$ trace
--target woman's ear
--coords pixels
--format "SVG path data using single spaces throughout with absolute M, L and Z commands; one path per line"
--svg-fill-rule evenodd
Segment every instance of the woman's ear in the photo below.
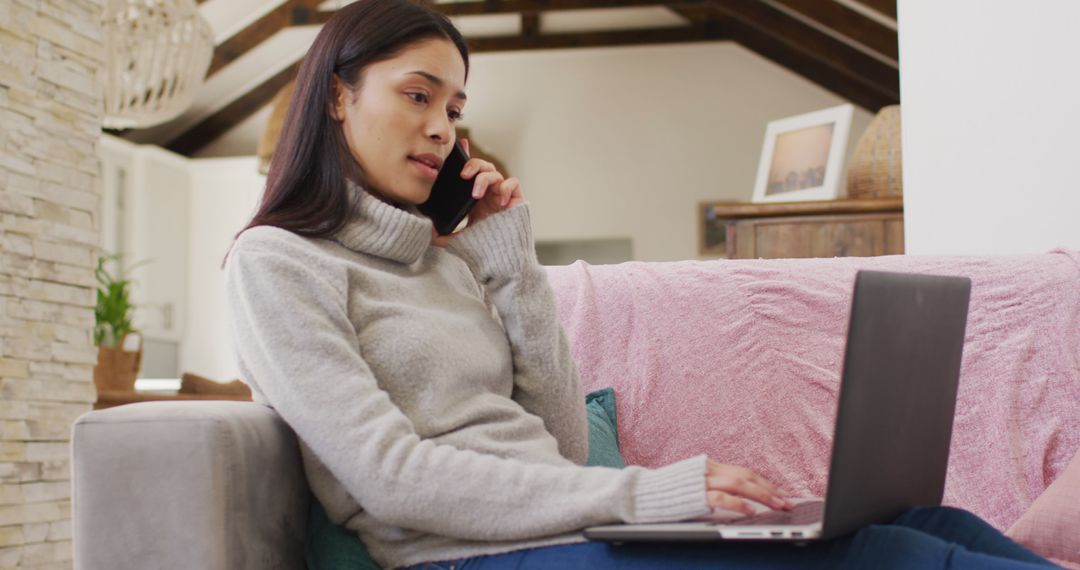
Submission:
M 343 122 L 345 118 L 345 111 L 348 101 L 348 96 L 350 91 L 344 81 L 343 82 L 336 73 L 332 75 L 332 83 L 331 87 L 332 93 L 332 105 L 330 111 L 332 118 L 339 122 Z

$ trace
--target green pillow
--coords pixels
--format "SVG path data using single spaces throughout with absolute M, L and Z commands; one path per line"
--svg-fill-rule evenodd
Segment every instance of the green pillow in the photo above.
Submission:
M 311 497 L 306 532 L 305 551 L 308 570 L 382 570 L 371 558 L 365 546 L 355 534 L 329 521 L 325 512 L 318 500 Z M 626 465 L 619 451 L 614 390 L 609 387 L 592 392 L 586 396 L 586 407 L 589 432 L 589 455 L 586 465 L 621 468 Z
M 626 467 L 620 452 L 618 439 L 616 410 L 614 390 L 609 387 L 592 392 L 586 396 L 586 406 L 588 425 L 589 451 L 586 465 L 619 468 Z

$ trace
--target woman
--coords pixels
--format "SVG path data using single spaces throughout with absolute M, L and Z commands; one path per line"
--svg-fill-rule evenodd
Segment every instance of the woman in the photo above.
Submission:
M 584 467 L 587 440 L 585 412 L 575 367 L 555 312 L 552 293 L 534 253 L 528 209 L 518 180 L 504 177 L 488 161 L 470 159 L 460 176 L 473 181 L 477 203 L 463 231 L 441 238 L 415 207 L 427 199 L 437 173 L 455 140 L 454 125 L 464 109 L 469 54 L 462 38 L 447 19 L 423 6 L 402 0 L 361 0 L 343 8 L 327 22 L 304 60 L 258 211 L 238 237 L 225 266 L 240 371 L 258 402 L 273 406 L 298 434 L 309 484 L 331 520 L 358 534 L 383 567 L 648 567 L 821 565 L 1037 567 L 1048 564 L 965 512 L 946 509 L 912 510 L 891 526 L 868 527 L 851 537 L 803 548 L 714 545 L 670 549 L 585 543 L 579 530 L 599 523 L 671 521 L 703 515 L 717 508 L 752 511 L 747 499 L 778 509 L 791 506 L 778 489 L 750 470 L 695 457 L 658 469 Z

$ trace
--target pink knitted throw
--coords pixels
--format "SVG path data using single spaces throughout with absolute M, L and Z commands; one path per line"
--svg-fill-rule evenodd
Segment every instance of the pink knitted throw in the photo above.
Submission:
M 969 276 L 973 283 L 945 502 L 974 511 L 1002 530 L 1008 528 L 1065 468 L 1080 447 L 1080 252 L 1056 251 L 1048 254 L 1013 256 L 903 256 L 793 260 L 721 260 L 591 266 L 582 262 L 547 270 L 586 392 L 610 385 L 616 390 L 622 451 L 630 463 L 657 467 L 704 451 L 718 461 L 748 466 L 796 495 L 824 493 L 853 280 L 857 268 Z

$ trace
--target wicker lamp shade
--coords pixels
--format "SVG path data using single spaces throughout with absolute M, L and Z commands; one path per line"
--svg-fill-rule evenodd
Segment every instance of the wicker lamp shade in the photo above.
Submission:
M 847 182 L 847 194 L 849 198 L 873 198 L 902 196 L 903 190 L 901 167 L 902 163 L 900 105 L 890 105 L 882 108 L 874 118 L 856 145 L 849 168 Z
M 272 108 L 270 117 L 257 145 L 258 167 L 258 172 L 264 175 L 268 173 L 270 162 L 280 137 L 288 106 L 294 90 L 295 83 L 293 80 L 281 88 L 272 101 Z M 478 157 L 493 163 L 499 172 L 509 179 L 510 175 L 502 162 L 478 146 L 469 135 L 469 128 L 460 127 L 456 129 L 457 137 L 468 139 L 470 144 L 470 156 Z
M 106 0 L 103 15 L 106 62 L 104 71 L 103 126 L 117 129 L 146 127 L 166 122 L 176 117 L 189 107 L 202 84 L 210 64 L 214 48 L 212 31 L 200 14 L 193 0 Z

